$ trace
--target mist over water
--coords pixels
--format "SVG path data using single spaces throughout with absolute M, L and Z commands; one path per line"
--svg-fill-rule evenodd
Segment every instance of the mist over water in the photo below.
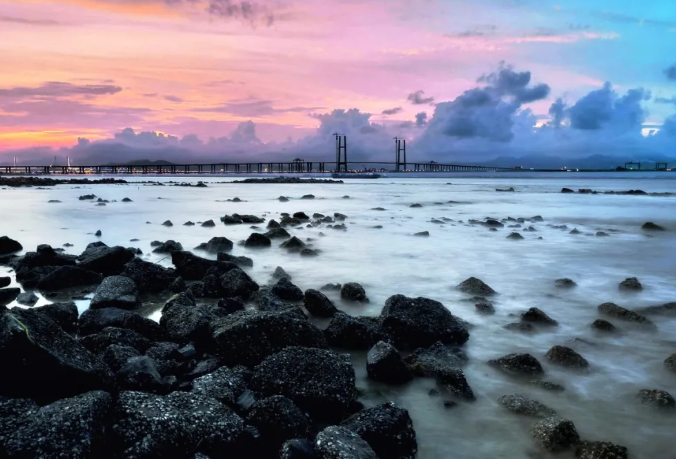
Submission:
M 327 283 L 360 282 L 372 302 L 362 306 L 343 304 L 337 296 L 328 294 L 338 307 L 352 314 L 377 316 L 388 297 L 395 294 L 439 300 L 454 314 L 475 325 L 465 349 L 471 361 L 464 370 L 478 400 L 449 409 L 443 407 L 444 396 L 429 397 L 434 380 L 417 379 L 405 387 L 392 387 L 367 381 L 364 356 L 353 354 L 359 387 L 365 390 L 365 405 L 393 400 L 410 411 L 418 438 L 420 459 L 526 457 L 535 449 L 527 429 L 535 420 L 515 415 L 496 403 L 499 396 L 519 393 L 550 406 L 574 422 L 582 439 L 609 441 L 628 447 L 632 458 L 673 459 L 673 435 L 676 418 L 645 409 L 632 400 L 639 389 L 663 389 L 676 396 L 676 374 L 668 372 L 662 361 L 676 351 L 676 317 L 653 317 L 658 331 L 649 331 L 609 318 L 623 333 L 614 336 L 598 335 L 590 328 L 600 303 L 613 302 L 630 309 L 676 301 L 676 197 L 560 194 L 561 187 L 590 188 L 600 191 L 639 189 L 649 192 L 676 192 L 676 175 L 567 174 L 531 174 L 481 176 L 455 175 L 415 178 L 386 177 L 376 180 L 346 180 L 344 184 L 266 185 L 226 183 L 233 179 L 218 177 L 200 178 L 208 183 L 208 189 L 131 183 L 127 185 L 65 186 L 0 190 L 0 233 L 20 241 L 28 252 L 40 244 L 74 244 L 65 253 L 80 254 L 88 243 L 100 240 L 107 244 L 141 248 L 144 259 L 172 267 L 170 256 L 151 254 L 150 241 L 174 239 L 188 250 L 218 235 L 238 242 L 254 231 L 248 224 L 225 226 L 217 220 L 225 214 L 240 213 L 279 219 L 280 212 L 333 215 L 334 211 L 347 215 L 347 232 L 324 227 L 288 229 L 321 251 L 319 258 L 302 258 L 276 247 L 252 251 L 236 244 L 232 254 L 252 257 L 255 267 L 246 269 L 261 286 L 270 282 L 275 266 L 282 266 L 301 289 L 318 288 Z M 530 352 L 544 365 L 547 380 L 564 385 L 565 392 L 548 392 L 523 380 L 510 378 L 487 365 L 486 360 L 515 352 Z M 479 277 L 497 291 L 494 316 L 481 316 L 455 286 L 470 276 Z M 538 231 L 522 233 L 524 241 L 505 239 L 512 229 L 500 228 L 495 233 L 482 226 L 468 226 L 468 219 L 531 217 L 541 215 L 545 222 L 524 224 Z M 561 325 L 526 335 L 501 328 L 530 307 L 539 307 Z M 543 355 L 556 344 L 568 344 L 590 361 L 590 373 L 578 373 L 548 364 Z M 640 293 L 619 292 L 618 282 L 636 275 L 645 287 Z M 571 290 L 555 289 L 555 278 L 571 277 L 579 286 Z M 669 231 L 647 234 L 640 229 L 647 220 L 666 227 Z M 77 197 L 90 193 L 112 202 L 103 207 Z M 143 310 L 157 320 L 162 301 L 150 301 Z M 126 180 L 194 181 L 198 178 L 132 177 Z M 183 226 L 189 220 L 196 223 L 213 219 L 217 227 Z M 495 188 L 515 187 L 515 193 L 498 193 Z M 453 220 L 440 225 L 430 221 L 444 217 Z M 412 236 L 420 231 L 430 231 L 430 238 Z M 217 202 L 238 197 L 242 203 Z M 290 202 L 279 203 L 278 196 L 289 196 Z M 595 237 L 597 231 L 608 232 L 610 237 Z M 315 200 L 300 200 L 306 194 L 316 195 Z M 547 225 L 568 225 L 565 231 Z M 77 301 L 82 312 L 88 301 Z M 0 267 L 0 275 L 7 275 L 8 268 Z M 575 227 L 584 234 L 568 234 Z M 170 219 L 174 227 L 160 225 Z M 127 196 L 133 203 L 120 202 Z M 409 208 L 416 202 L 423 208 Z

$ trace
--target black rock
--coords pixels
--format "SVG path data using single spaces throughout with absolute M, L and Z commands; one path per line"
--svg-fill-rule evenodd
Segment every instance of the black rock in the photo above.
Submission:
M 321 330 L 306 320 L 286 314 L 248 310 L 223 317 L 214 324 L 213 339 L 217 355 L 222 359 L 223 363 L 229 366 L 240 365 L 252 367 L 258 364 L 267 357 L 276 353 L 288 346 L 307 347 L 326 349 L 328 345 Z
M 170 253 L 183 251 L 183 248 L 181 244 L 173 240 L 169 240 L 156 247 L 153 251 L 153 253 Z
M 78 332 L 81 336 L 85 336 L 102 332 L 106 328 L 111 327 L 131 330 L 141 335 L 151 341 L 158 341 L 164 339 L 164 330 L 158 323 L 139 314 L 134 312 L 112 307 L 95 310 L 89 309 L 83 312 L 78 321 Z
M 304 305 L 308 312 L 313 315 L 319 317 L 332 317 L 339 311 L 328 298 L 324 294 L 317 290 L 311 289 L 305 290 L 304 299 Z
M 115 372 L 117 372 L 126 364 L 128 359 L 140 356 L 140 353 L 135 349 L 127 345 L 111 344 L 103 353 L 101 356 L 102 360 Z
M 367 300 L 366 295 L 365 289 L 359 284 L 354 282 L 343 284 L 340 291 L 341 297 L 343 300 L 359 302 Z
M 315 196 L 311 194 L 307 194 L 309 195 L 304 195 L 300 198 L 303 199 L 307 200 L 314 199 L 315 199 Z
M 301 249 L 305 248 L 306 244 L 295 236 L 292 237 L 292 238 L 282 243 L 279 247 L 286 249 L 291 252 L 300 252 Z
M 610 235 L 607 233 L 602 231 L 598 231 L 597 233 L 596 231 L 596 236 L 599 237 L 607 237 Z
M 11 278 L 8 276 L 3 276 L 5 277 L 0 277 L 0 288 L 3 288 L 9 286 L 11 283 Z
M 388 299 L 381 313 L 380 320 L 385 331 L 393 340 L 396 347 L 404 349 L 409 348 L 427 347 L 439 341 L 445 344 L 460 345 L 465 343 L 469 338 L 469 332 L 461 320 L 454 316 L 442 303 L 426 298 L 409 298 L 402 295 L 394 295 Z
M 638 392 L 636 397 L 640 404 L 647 406 L 663 411 L 671 411 L 676 410 L 676 401 L 669 393 L 663 390 L 653 390 L 643 389 Z
M 236 367 L 232 369 L 226 367 L 222 367 L 215 371 L 195 379 L 192 381 L 192 393 L 203 396 L 213 398 L 226 405 L 232 407 L 236 406 L 238 398 L 245 392 L 247 381 L 250 377 L 250 372 L 242 367 Z
M 116 375 L 118 387 L 123 390 L 132 390 L 160 394 L 160 395 L 167 394 L 171 391 L 171 383 L 160 375 L 155 361 L 150 357 L 146 356 L 130 357 Z
M 319 255 L 319 254 L 317 251 L 310 249 L 306 247 L 306 248 L 301 249 L 300 254 L 301 257 L 315 257 Z
M 511 374 L 532 375 L 536 375 L 538 376 L 544 374 L 544 371 L 537 359 L 529 354 L 522 353 L 520 354 L 510 354 L 500 358 L 489 360 L 488 363 L 499 368 L 504 371 Z
M 223 298 L 218 301 L 218 307 L 223 310 L 227 314 L 232 314 L 236 312 L 245 310 L 245 306 L 243 302 L 237 300 L 232 298 Z
M 531 308 L 520 316 L 523 322 L 528 322 L 533 323 L 541 325 L 553 326 L 557 326 L 558 322 L 550 317 L 544 312 L 537 308 Z
M 288 280 L 292 280 L 292 276 L 287 273 L 282 267 L 278 266 L 275 270 L 272 275 L 272 277 L 276 279 L 287 278 Z
M 557 416 L 553 416 L 537 422 L 531 427 L 530 432 L 536 444 L 552 452 L 556 452 L 572 448 L 580 442 L 580 438 L 572 421 Z
M 424 231 L 422 232 L 414 233 L 414 236 L 421 237 L 429 237 L 430 235 L 429 231 Z
M 561 193 L 574 193 L 574 190 L 567 188 L 562 188 Z
M 504 326 L 503 327 L 503 328 L 511 331 L 526 332 L 531 332 L 535 331 L 535 327 L 530 323 L 526 322 L 513 322 L 515 323 L 510 323 Z
M 488 302 L 481 302 L 475 304 L 476 311 L 481 314 L 486 315 L 491 315 L 495 314 L 495 309 L 492 303 Z
M 243 421 L 229 408 L 212 398 L 196 394 L 181 392 L 174 392 L 165 396 L 129 391 L 120 393 L 116 408 L 116 419 L 112 428 L 112 437 L 110 445 L 117 450 L 118 457 L 133 458 L 183 458 L 199 452 L 215 457 L 231 457 L 236 451 L 244 430 Z
M 354 432 L 369 444 L 379 459 L 415 459 L 417 452 L 417 444 L 416 435 L 411 418 L 407 410 L 399 407 L 392 402 L 387 403 L 363 410 L 344 421 L 341 426 Z
M 576 459 L 628 459 L 629 455 L 626 447 L 607 442 L 591 441 L 584 441 L 576 448 L 575 455 Z
M 191 221 L 188 221 L 184 223 L 184 226 L 195 226 L 195 223 Z
M 596 319 L 591 325 L 591 327 L 599 331 L 606 332 L 614 332 L 617 330 L 615 326 L 611 323 L 605 320 L 601 319 Z
M 277 453 L 285 441 L 297 438 L 305 438 L 309 437 L 310 422 L 303 412 L 290 400 L 284 396 L 276 395 L 268 398 L 256 401 L 251 407 L 246 418 L 247 424 L 254 426 L 258 431 L 267 450 Z
M 282 445 L 279 457 L 281 459 L 320 459 L 317 455 L 315 448 L 314 443 L 305 439 L 294 439 L 286 442 Z
M 570 368 L 575 368 L 580 369 L 587 368 L 589 365 L 588 361 L 578 353 L 569 347 L 557 345 L 551 348 L 545 355 L 548 360 L 558 365 Z
M 100 355 L 112 344 L 118 344 L 132 347 L 142 354 L 146 352 L 151 345 L 151 341 L 142 335 L 136 332 L 131 330 L 112 327 L 108 327 L 97 333 L 78 338 L 78 340 L 84 347 L 93 353 Z
M 523 240 L 524 238 L 521 234 L 516 232 L 513 232 L 506 237 L 507 239 L 518 240 Z
M 210 219 L 206 221 L 201 224 L 201 227 L 215 227 L 216 225 L 214 221 Z
M 219 261 L 202 258 L 195 255 L 190 252 L 184 251 L 182 252 L 173 252 L 171 255 L 173 263 L 176 269 L 176 274 L 182 277 L 186 280 L 201 280 L 210 268 L 219 266 Z
M 467 401 L 471 401 L 475 399 L 473 391 L 467 382 L 464 373 L 459 367 L 463 366 L 468 359 L 464 352 L 458 348 L 450 349 L 445 346 L 441 342 L 437 342 L 428 349 L 420 348 L 405 358 L 404 361 L 413 374 L 419 376 L 436 378 L 438 384 L 444 387 L 450 392 L 457 397 Z
M 577 286 L 577 285 L 573 280 L 566 278 L 560 278 L 562 279 L 557 279 L 555 282 L 555 286 L 558 288 L 572 288 Z
M 215 237 L 211 239 L 206 243 L 203 243 L 198 246 L 197 249 L 206 251 L 206 252 L 215 254 L 221 252 L 231 252 L 234 246 L 232 241 L 224 237 Z
M 217 319 L 217 308 L 211 308 L 207 306 L 200 305 L 200 306 L 194 304 L 194 299 L 193 303 L 169 302 L 164 306 L 160 320 L 160 324 L 164 329 L 168 338 L 171 340 L 181 344 L 194 343 L 197 347 L 210 348 L 211 344 L 212 323 Z M 179 299 L 188 295 L 182 294 L 178 294 Z
M 474 277 L 471 277 L 459 284 L 456 288 L 461 291 L 473 295 L 489 296 L 496 293 L 492 288 L 479 279 Z
M 105 364 L 89 352 L 76 340 L 64 332 L 59 325 L 37 310 L 15 309 L 0 315 L 0 360 L 10 371 L 3 371 L 0 375 L 0 393 L 8 396 L 31 398 L 39 402 L 48 402 L 75 395 L 92 390 L 110 388 L 112 383 L 112 374 Z
M 553 383 L 548 381 L 540 380 L 532 380 L 534 381 L 530 381 L 530 383 L 550 392 L 561 392 L 565 390 L 565 387 L 559 384 Z
M 342 285 L 337 283 L 336 284 L 328 283 L 330 284 L 326 284 L 320 288 L 320 290 L 325 291 L 340 291 L 342 287 Z
M 79 267 L 71 266 L 61 266 L 48 273 L 37 282 L 36 286 L 38 290 L 45 291 L 54 291 L 68 288 L 100 284 L 103 278 L 99 273 L 83 269 Z
M 256 305 L 258 310 L 262 311 L 275 312 L 281 311 L 287 307 L 282 300 L 273 293 L 271 287 L 267 286 L 263 286 L 248 299 Z
M 255 292 L 259 290 L 259 285 L 246 273 L 240 269 L 233 269 L 222 275 L 220 279 L 222 290 L 222 296 L 231 298 L 236 297 L 247 299 Z
M 626 291 L 640 291 L 644 288 L 636 277 L 631 277 L 633 278 L 628 278 L 623 281 L 619 284 L 619 289 Z
M 14 301 L 22 291 L 18 288 L 2 288 L 0 291 L 0 306 L 6 305 Z
M 91 200 L 96 199 L 97 196 L 92 194 L 87 194 L 89 195 L 83 195 L 78 198 L 80 200 Z
M 33 306 L 39 299 L 35 293 L 31 292 L 23 292 L 18 295 L 16 299 L 17 303 L 27 306 Z
M 116 275 L 121 273 L 127 263 L 135 257 L 135 254 L 130 250 L 120 246 L 110 247 L 99 246 L 86 249 L 78 258 L 79 262 L 78 267 L 105 275 Z
M 10 238 L 6 236 L 0 236 L 0 255 L 4 255 L 19 252 L 23 250 L 23 246 L 17 241 Z
M 163 221 L 162 226 L 171 227 L 173 226 L 173 223 L 169 220 L 168 220 L 164 222 Z
M 244 256 L 234 256 L 227 253 L 221 253 L 223 252 L 217 254 L 217 260 L 223 262 L 229 262 L 241 267 L 253 267 L 254 263 L 252 259 Z
M 25 458 L 58 459 L 66 457 L 73 459 L 87 459 L 107 456 L 106 437 L 111 409 L 113 404 L 111 396 L 105 391 L 91 391 L 78 396 L 57 401 L 49 405 L 40 407 L 27 400 L 6 399 L 0 398 L 0 410 L 3 414 L 12 413 L 8 416 L 3 416 L 0 422 L 0 451 L 4 451 L 3 457 L 12 458 Z
M 330 345 L 352 350 L 368 350 L 380 341 L 390 341 L 383 328 L 376 318 L 362 317 L 353 317 L 341 312 L 337 312 L 333 317 L 329 325 L 324 332 L 328 342 Z
M 515 394 L 513 395 L 509 395 L 503 396 L 498 399 L 498 403 L 514 413 L 542 418 L 546 418 L 558 415 L 553 409 L 537 401 L 528 399 L 520 394 Z
M 182 277 L 179 276 L 174 279 L 168 287 L 167 290 L 172 293 L 177 294 L 175 293 L 180 293 L 184 291 L 188 288 L 187 284 Z
M 78 314 L 78 309 L 74 302 L 65 302 L 63 303 L 54 303 L 38 307 L 33 310 L 36 312 L 42 314 L 50 318 L 66 332 L 73 335 L 77 330 Z
M 676 353 L 670 356 L 666 359 L 665 359 L 664 363 L 667 368 L 673 371 L 676 371 Z
M 155 362 L 158 371 L 162 376 L 177 375 L 182 373 L 186 366 L 184 360 L 190 357 L 186 357 L 179 350 L 184 349 L 192 348 L 193 351 L 192 356 L 196 356 L 197 352 L 192 344 L 187 345 L 182 348 L 179 344 L 171 342 L 159 342 L 154 344 L 147 350 L 145 355 L 152 358 Z
M 642 227 L 643 230 L 648 231 L 663 231 L 666 229 L 665 228 L 652 222 L 646 222 Z
M 132 279 L 122 276 L 111 276 L 105 278 L 102 283 L 98 287 L 94 296 L 90 303 L 90 309 L 99 309 L 111 307 L 126 309 L 135 309 L 141 305 L 138 295 L 138 290 L 135 283 Z
M 293 214 L 293 218 L 295 218 L 301 220 L 308 220 L 311 218 L 303 212 L 297 212 Z
M 271 247 L 271 240 L 266 236 L 262 234 L 258 233 L 252 233 L 246 241 L 244 246 L 250 248 L 254 248 Z
M 635 312 L 624 308 L 612 303 L 603 303 L 597 307 L 599 313 L 622 320 L 652 327 L 655 327 L 654 323 L 652 322 L 644 316 Z
M 282 395 L 290 399 L 300 408 L 309 413 L 313 420 L 335 420 L 340 418 L 350 405 L 355 393 L 355 373 L 348 356 L 336 354 L 328 350 L 298 347 L 288 347 L 268 357 L 254 369 L 254 374 L 250 384 L 252 389 L 267 395 Z
M 411 380 L 412 375 L 396 348 L 385 342 L 379 341 L 368 351 L 366 368 L 369 379 L 390 384 L 402 384 Z
M 300 301 L 304 299 L 304 295 L 301 289 L 295 285 L 286 277 L 281 277 L 277 283 L 271 289 L 272 293 L 282 300 L 289 301 Z
M 315 441 L 315 449 L 320 459 L 379 459 L 368 443 L 355 433 L 342 427 L 336 426 L 329 426 L 318 434 Z

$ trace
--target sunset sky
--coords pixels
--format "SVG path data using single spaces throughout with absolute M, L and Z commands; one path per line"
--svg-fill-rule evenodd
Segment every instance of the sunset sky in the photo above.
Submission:
M 383 126 L 414 124 L 417 114 L 424 111 L 431 118 L 437 102 L 451 101 L 478 84 L 477 79 L 505 66 L 532 73 L 531 85 L 546 84 L 552 89 L 545 96 L 519 107 L 531 109 L 538 125 L 551 122 L 550 107 L 558 97 L 570 105 L 608 82 L 619 97 L 636 87 L 646 92 L 639 100 L 645 112 L 642 125 L 657 130 L 676 109 L 676 1 L 594 0 L 265 0 L 242 2 L 234 0 L 64 0 L 57 2 L 33 0 L 0 0 L 0 155 L 37 147 L 73 147 L 81 137 L 94 142 L 112 138 L 126 128 L 205 140 L 228 136 L 241 122 L 254 121 L 258 138 L 263 142 L 298 141 L 317 132 L 323 114 L 354 108 L 371 115 L 367 122 Z

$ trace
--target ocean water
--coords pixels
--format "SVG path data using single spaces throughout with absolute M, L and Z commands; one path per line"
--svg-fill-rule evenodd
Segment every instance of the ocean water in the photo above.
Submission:
M 347 232 L 324 227 L 290 229 L 291 233 L 309 242 L 322 253 L 317 258 L 301 258 L 276 247 L 253 251 L 236 245 L 232 254 L 252 257 L 255 265 L 247 271 L 260 284 L 270 283 L 275 267 L 282 266 L 302 290 L 330 283 L 360 282 L 372 302 L 356 307 L 331 296 L 341 309 L 353 314 L 377 316 L 388 297 L 395 294 L 439 300 L 453 313 L 474 325 L 465 349 L 470 359 L 465 374 L 478 399 L 447 410 L 443 405 L 444 396 L 427 395 L 435 381 L 418 379 L 404 387 L 392 387 L 367 381 L 364 355 L 353 354 L 359 387 L 364 389 L 366 405 L 392 400 L 410 411 L 418 437 L 420 459 L 526 457 L 536 450 L 527 429 L 536 420 L 515 415 L 496 403 L 499 396 L 518 393 L 546 404 L 573 421 L 583 439 L 609 441 L 628 447 L 632 458 L 674 459 L 673 438 L 676 417 L 641 408 L 633 399 L 639 389 L 663 389 L 676 396 L 676 373 L 669 372 L 662 362 L 676 350 L 676 317 L 654 317 L 658 331 L 647 331 L 610 318 L 623 333 L 613 336 L 598 335 L 589 326 L 598 317 L 597 306 L 607 301 L 634 308 L 676 301 L 676 197 L 561 194 L 561 187 L 676 193 L 676 174 L 519 174 L 421 176 L 413 179 L 392 175 L 376 180 L 346 180 L 344 184 L 261 185 L 229 183 L 233 178 L 203 177 L 209 188 L 192 188 L 143 184 L 80 186 L 65 185 L 48 188 L 0 189 L 0 234 L 19 240 L 28 251 L 43 243 L 58 247 L 71 242 L 65 253 L 80 254 L 91 241 L 141 248 L 144 258 L 171 267 L 171 258 L 151 253 L 150 241 L 174 239 L 188 249 L 219 235 L 238 242 L 255 230 L 248 225 L 224 226 L 218 217 L 236 212 L 278 219 L 281 211 L 347 215 Z M 547 380 L 565 385 L 565 392 L 554 393 L 509 377 L 487 365 L 487 360 L 515 352 L 529 352 L 544 364 Z M 480 316 L 455 286 L 472 275 L 483 280 L 497 291 L 494 316 Z M 530 307 L 538 307 L 560 322 L 559 326 L 532 334 L 521 334 L 501 328 Z M 522 233 L 524 241 L 506 239 L 512 229 L 502 228 L 495 232 L 467 223 L 469 219 L 528 217 L 543 216 L 544 223 L 527 223 L 538 231 Z M 544 354 L 556 344 L 568 344 L 590 361 L 591 372 L 580 374 L 547 364 Z M 645 287 L 640 293 L 619 292 L 618 282 L 636 275 Z M 554 288 L 555 278 L 571 277 L 579 286 L 571 291 Z M 668 232 L 645 234 L 640 226 L 649 220 L 668 228 Z M 142 311 L 158 320 L 161 301 L 150 299 Z M 101 207 L 77 197 L 89 193 L 113 202 Z M 194 181 L 198 178 L 134 177 L 127 180 Z M 185 227 L 184 222 L 216 221 L 216 228 Z M 413 237 L 420 231 L 430 231 L 430 237 Z M 431 223 L 431 219 L 453 219 L 443 224 Z M 609 237 L 595 237 L 597 230 L 607 232 Z M 87 300 L 79 300 L 79 309 L 86 310 Z M 315 200 L 300 200 L 306 194 L 316 195 Z M 495 192 L 513 186 L 515 193 Z M 289 196 L 290 202 L 280 203 L 278 196 Z M 238 196 L 242 203 L 223 202 Z M 584 234 L 568 234 L 575 227 Z M 0 266 L 0 277 L 10 271 Z M 173 227 L 160 226 L 171 219 Z M 127 196 L 132 203 L 119 202 Z

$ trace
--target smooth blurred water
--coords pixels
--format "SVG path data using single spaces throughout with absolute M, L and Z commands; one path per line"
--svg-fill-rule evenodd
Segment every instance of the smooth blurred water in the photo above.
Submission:
M 401 389 L 371 383 L 366 379 L 363 356 L 354 355 L 360 387 L 367 389 L 367 402 L 374 403 L 392 399 L 412 412 L 420 446 L 419 459 L 525 457 L 534 449 L 527 430 L 533 420 L 515 415 L 496 404 L 500 395 L 519 393 L 543 402 L 574 421 L 583 439 L 611 441 L 628 447 L 632 458 L 673 459 L 673 436 L 676 418 L 642 409 L 632 399 L 641 388 L 664 389 L 676 396 L 676 374 L 667 371 L 662 361 L 676 351 L 676 319 L 656 318 L 658 332 L 646 332 L 610 318 L 624 333 L 614 337 L 596 335 L 589 326 L 598 316 L 596 306 L 609 301 L 631 308 L 676 301 L 676 197 L 560 194 L 561 187 L 676 193 L 676 174 L 522 174 L 459 175 L 413 178 L 387 177 L 376 180 L 346 180 L 344 184 L 265 185 L 225 183 L 233 179 L 207 177 L 208 189 L 140 184 L 0 190 L 0 234 L 19 240 L 28 251 L 45 242 L 57 248 L 67 242 L 75 245 L 65 252 L 79 254 L 101 229 L 105 244 L 142 248 L 145 259 L 171 267 L 170 258 L 151 254 L 150 241 L 174 239 L 188 249 L 219 235 L 238 242 L 253 232 L 249 225 L 225 226 L 218 221 L 221 215 L 236 213 L 278 218 L 281 211 L 348 215 L 346 232 L 323 227 L 294 229 L 289 232 L 311 242 L 322 254 L 315 258 L 301 258 L 276 247 L 252 251 L 236 245 L 233 254 L 252 257 L 256 266 L 248 271 L 259 284 L 269 283 L 275 266 L 282 266 L 301 289 L 316 288 L 330 282 L 361 282 L 372 302 L 360 307 L 343 304 L 334 296 L 339 307 L 353 314 L 378 315 L 386 299 L 393 294 L 428 297 L 442 302 L 455 314 L 474 324 L 466 349 L 471 361 L 465 372 L 478 401 L 445 410 L 441 398 L 427 395 L 434 381 L 417 380 Z M 566 391 L 554 394 L 509 378 L 489 367 L 486 360 L 514 352 L 530 352 L 544 364 L 548 380 L 564 384 Z M 470 276 L 480 277 L 497 291 L 495 316 L 480 316 L 454 287 Z M 572 373 L 545 363 L 544 355 L 551 346 L 578 339 L 572 346 L 590 362 L 592 371 L 587 374 Z M 530 307 L 538 307 L 560 322 L 560 327 L 526 336 L 501 328 Z M 523 232 L 523 241 L 505 239 L 511 229 L 491 230 L 466 224 L 469 219 L 527 217 L 542 215 L 544 223 L 530 223 L 538 232 Z M 634 275 L 645 285 L 642 293 L 620 293 L 617 283 Z M 554 279 L 568 276 L 579 284 L 575 290 L 556 290 Z M 669 228 L 665 233 L 645 234 L 640 226 L 648 220 Z M 114 202 L 101 207 L 77 197 L 89 193 Z M 212 219 L 218 224 L 215 228 L 182 226 L 188 219 L 196 223 Z M 157 320 L 159 304 L 150 303 L 145 309 Z M 429 222 L 444 217 L 455 220 L 442 225 Z M 246 203 L 217 202 L 238 196 Z M 498 193 L 495 189 L 515 187 L 515 193 Z M 412 236 L 419 231 L 430 231 L 430 238 Z M 304 194 L 315 194 L 316 200 L 299 200 Z M 281 194 L 292 199 L 284 204 L 276 200 Z M 595 237 L 596 230 L 608 232 L 610 237 Z M 198 179 L 159 177 L 159 181 Z M 566 224 L 568 231 L 547 226 Z M 568 234 L 575 227 L 585 234 Z M 87 308 L 87 301 L 78 301 L 79 308 Z M 422 204 L 423 208 L 409 208 L 412 203 Z M 174 227 L 160 226 L 169 219 Z M 119 202 L 127 196 L 132 203 Z

